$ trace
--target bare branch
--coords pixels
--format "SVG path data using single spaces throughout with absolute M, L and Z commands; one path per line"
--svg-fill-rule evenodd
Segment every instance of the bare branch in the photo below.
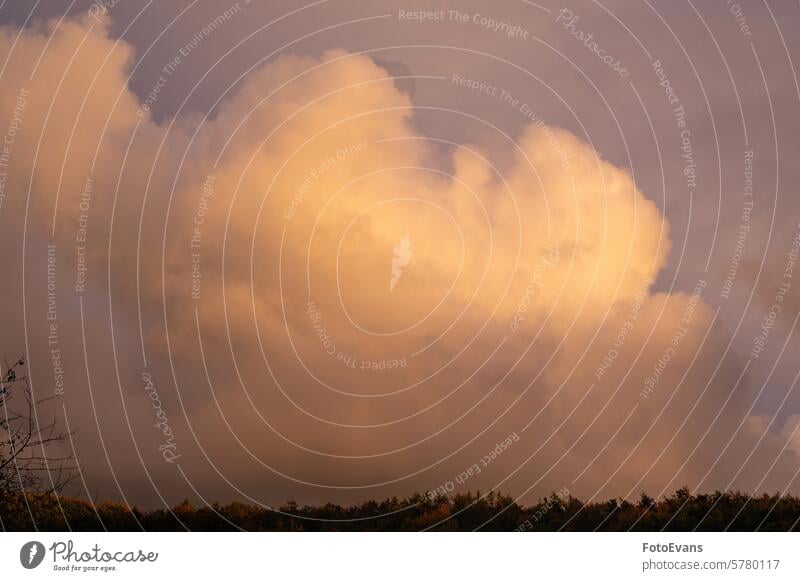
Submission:
M 0 495 L 20 493 L 59 493 L 78 476 L 78 468 L 73 454 L 47 453 L 47 448 L 65 443 L 74 434 L 60 429 L 57 417 L 45 424 L 37 424 L 37 413 L 43 405 L 56 397 L 50 396 L 35 401 L 29 381 L 23 371 L 25 358 L 21 357 L 12 365 L 0 370 Z

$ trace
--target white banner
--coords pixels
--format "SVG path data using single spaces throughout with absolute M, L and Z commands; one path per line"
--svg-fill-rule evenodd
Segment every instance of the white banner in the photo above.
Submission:
M 257 577 L 266 579 L 395 580 L 454 579 L 578 579 L 582 578 L 637 579 L 800 579 L 798 548 L 800 537 L 784 533 L 485 533 L 139 533 L 5 533 L 0 536 L 0 558 L 4 579 L 51 579 L 55 578 L 132 580 L 181 578 L 231 580 Z

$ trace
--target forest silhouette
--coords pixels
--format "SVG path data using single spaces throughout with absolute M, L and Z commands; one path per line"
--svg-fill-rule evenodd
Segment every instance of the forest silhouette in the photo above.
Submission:
M 97 503 L 49 494 L 11 494 L 0 500 L 0 523 L 5 531 L 367 531 L 640 531 L 796 531 L 800 517 L 800 499 L 794 496 L 766 495 L 754 496 L 737 492 L 720 492 L 693 495 L 685 488 L 657 501 L 643 494 L 637 502 L 616 499 L 586 503 L 576 498 L 555 493 L 530 506 L 521 506 L 509 496 L 492 492 L 488 494 L 473 493 L 434 497 L 417 494 L 403 499 L 370 500 L 354 506 L 327 504 L 320 506 L 303 506 L 291 501 L 280 507 L 270 508 L 238 503 L 195 507 L 187 501 L 169 509 L 144 510 L 109 501 Z

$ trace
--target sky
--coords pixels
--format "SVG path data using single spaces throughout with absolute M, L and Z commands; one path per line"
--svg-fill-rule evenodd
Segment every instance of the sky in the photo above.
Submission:
M 800 409 L 797 325 L 800 314 L 800 214 L 797 115 L 798 6 L 775 1 L 509 2 L 423 2 L 319 0 L 315 2 L 55 0 L 0 4 L 0 255 L 3 264 L 0 349 L 8 361 L 25 354 L 33 391 L 51 399 L 37 411 L 74 431 L 68 446 L 82 468 L 69 493 L 150 507 L 237 500 L 258 504 L 350 502 L 422 492 L 502 491 L 526 504 L 559 489 L 586 500 L 659 496 L 686 485 L 693 491 L 800 492 Z

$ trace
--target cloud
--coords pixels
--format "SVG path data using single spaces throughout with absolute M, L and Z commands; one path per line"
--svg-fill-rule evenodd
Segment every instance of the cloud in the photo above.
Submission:
M 0 54 L 9 57 L 0 92 L 0 131 L 11 125 L 21 89 L 27 90 L 21 128 L 13 142 L 2 210 L 4 261 L 26 287 L 9 288 L 3 309 L 16 334 L 3 339 L 6 352 L 27 333 L 35 384 L 44 393 L 53 392 L 45 260 L 48 243 L 58 248 L 57 325 L 68 383 L 63 398 L 90 487 L 148 502 L 185 497 L 193 488 L 209 500 L 241 496 L 270 503 L 288 496 L 312 500 L 383 496 L 433 488 L 472 465 L 513 432 L 520 439 L 469 485 L 537 495 L 566 485 L 578 495 L 624 495 L 682 485 L 726 486 L 760 435 L 725 355 L 725 337 L 707 332 L 714 314 L 704 301 L 704 280 L 685 292 L 655 293 L 650 288 L 669 257 L 669 225 L 626 170 L 604 160 L 589 144 L 562 129 L 527 126 L 502 147 L 479 143 L 448 144 L 414 127 L 414 104 L 386 70 L 368 57 L 334 49 L 319 57 L 281 56 L 248 76 L 207 116 L 184 111 L 156 123 L 128 85 L 134 51 L 92 20 L 73 20 L 26 30 L 1 29 Z M 394 249 L 408 236 L 413 250 L 392 287 Z M 772 483 L 784 482 L 795 465 L 779 463 Z M 153 379 L 160 408 L 143 384 L 143 372 Z M 182 473 L 161 452 L 173 444 Z M 86 289 L 77 290 L 85 251 Z

